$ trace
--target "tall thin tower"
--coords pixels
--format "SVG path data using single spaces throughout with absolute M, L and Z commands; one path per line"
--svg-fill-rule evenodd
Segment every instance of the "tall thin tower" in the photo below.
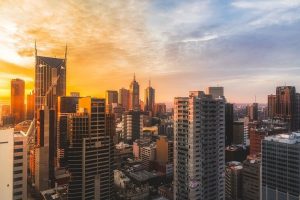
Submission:
M 225 145 L 225 98 L 220 96 L 215 98 L 200 91 L 190 92 L 189 97 L 176 97 L 174 103 L 174 200 L 186 199 L 193 200 L 225 200 L 224 190 L 225 186 L 225 180 L 224 176 L 225 170 L 225 155 L 224 151 Z

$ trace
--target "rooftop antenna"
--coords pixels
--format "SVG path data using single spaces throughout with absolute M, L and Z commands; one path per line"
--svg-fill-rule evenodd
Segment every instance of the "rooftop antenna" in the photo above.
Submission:
M 67 49 L 68 51 L 67 47 L 67 43 L 66 42 L 65 51 L 65 62 L 67 58 Z
M 35 42 L 35 56 L 37 56 L 37 50 L 36 39 Z
M 136 80 L 135 71 L 134 73 L 134 82 Z
M 149 89 L 151 86 L 151 79 L 149 77 Z
M 255 96 L 255 104 L 256 102 L 256 94 Z

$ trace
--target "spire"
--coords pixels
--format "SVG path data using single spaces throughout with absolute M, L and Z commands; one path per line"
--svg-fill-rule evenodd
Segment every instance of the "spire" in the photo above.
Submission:
M 149 79 L 149 89 L 151 86 L 151 79 Z
M 136 81 L 135 72 L 134 74 L 134 81 Z
M 67 58 L 67 44 L 66 42 L 65 51 L 65 61 Z
M 36 39 L 35 42 L 35 56 L 37 56 L 37 50 Z

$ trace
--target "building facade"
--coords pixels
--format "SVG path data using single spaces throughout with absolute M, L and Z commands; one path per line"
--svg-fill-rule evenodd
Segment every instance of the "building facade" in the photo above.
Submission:
M 129 92 L 129 110 L 140 110 L 140 101 L 139 86 L 138 81 L 137 83 L 136 79 L 134 74 L 134 78 L 130 85 L 129 90 L 130 94 Z
M 290 134 L 282 134 L 266 137 L 262 142 L 262 200 L 300 200 L 300 132 L 294 132 Z
M 15 124 L 17 124 L 25 120 L 25 83 L 23 80 L 19 79 L 12 79 L 11 82 L 11 113 L 13 117 L 14 123 Z
M 192 200 L 208 200 L 225 199 L 225 176 L 224 178 L 225 170 L 225 98 L 214 98 L 210 95 L 207 95 L 203 92 L 196 91 L 190 93 L 189 97 L 176 97 L 174 101 L 174 199 L 179 200 L 183 199 Z

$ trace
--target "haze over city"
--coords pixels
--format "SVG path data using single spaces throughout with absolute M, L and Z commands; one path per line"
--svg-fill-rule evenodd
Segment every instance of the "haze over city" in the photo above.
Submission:
M 240 103 L 253 102 L 256 94 L 257 102 L 266 103 L 266 94 L 275 93 L 274 88 L 279 85 L 300 85 L 299 70 L 300 41 L 299 37 L 300 21 L 300 1 L 291 0 L 273 1 L 268 0 L 240 1 L 195 0 L 181 1 L 177 0 L 84 1 L 29 1 L 13 0 L 0 2 L 0 72 L 0 100 L 9 102 L 10 86 L 10 79 L 15 78 L 20 78 L 26 81 L 26 93 L 33 89 L 34 71 L 34 41 L 37 41 L 38 53 L 49 56 L 64 57 L 65 42 L 68 44 L 68 66 L 67 77 L 68 91 L 79 91 L 82 95 L 103 96 L 106 89 L 117 89 L 123 87 L 128 87 L 134 72 L 143 89 L 147 86 L 149 78 L 157 89 L 157 102 L 172 102 L 174 96 L 184 96 L 187 90 L 196 89 L 202 89 L 210 85 L 220 85 L 225 87 L 226 98 L 232 102 Z

